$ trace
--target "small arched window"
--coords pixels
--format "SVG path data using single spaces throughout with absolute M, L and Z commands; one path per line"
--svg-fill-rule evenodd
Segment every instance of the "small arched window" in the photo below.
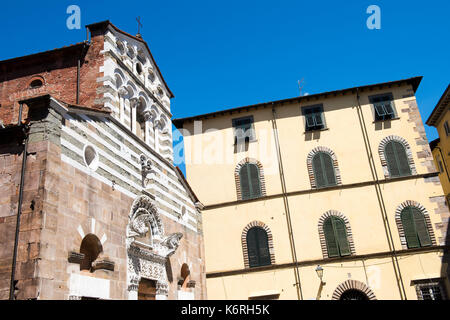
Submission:
M 101 243 L 97 236 L 92 234 L 88 234 L 82 241 L 80 249 L 80 253 L 84 255 L 84 257 L 80 264 L 80 270 L 82 271 L 84 270 L 93 272 L 93 267 L 92 263 L 97 260 L 98 256 L 103 252 L 103 248 Z
M 29 87 L 32 89 L 35 89 L 43 86 L 43 80 L 39 79 L 35 79 L 30 83 Z
M 385 156 L 388 167 L 389 172 L 391 177 L 397 177 L 408 176 L 412 174 L 412 173 L 405 147 L 404 148 L 403 144 L 397 141 L 391 141 L 385 145 Z
M 247 244 L 249 263 L 250 268 L 260 267 L 267 266 L 271 265 L 271 259 L 267 232 L 263 229 L 259 227 L 254 227 L 248 231 L 246 240 Z
M 246 163 L 248 164 L 243 165 L 240 171 L 240 182 L 241 186 L 242 200 L 254 199 L 262 196 L 261 186 L 260 179 L 260 174 L 259 169 L 257 165 L 250 163 Z
M 328 153 L 322 152 L 318 152 L 314 157 L 312 161 L 313 169 L 317 188 L 329 187 L 337 185 L 337 181 L 332 157 Z
M 425 218 L 422 212 L 418 208 L 410 206 L 403 209 L 401 213 L 401 220 L 408 248 L 417 248 L 431 246 L 432 243 Z
M 343 220 L 335 216 L 331 216 L 325 220 L 323 227 L 324 234 L 328 251 L 328 257 L 340 257 L 347 256 L 351 255 L 351 250 L 348 238 L 347 230 L 345 224 Z

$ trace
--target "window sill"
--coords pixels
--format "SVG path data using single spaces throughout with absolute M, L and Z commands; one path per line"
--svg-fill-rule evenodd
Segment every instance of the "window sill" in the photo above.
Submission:
M 323 128 L 325 129 L 310 130 L 304 132 L 304 134 L 313 133 L 325 131 L 331 130 L 328 128 Z
M 252 140 L 251 140 L 247 142 L 247 141 L 242 144 L 245 144 L 256 143 L 259 141 L 256 139 Z M 232 146 L 236 146 L 240 145 L 240 143 L 233 143 Z
M 376 123 L 382 123 L 388 121 L 400 120 L 400 117 L 397 117 L 395 118 L 383 120 L 377 120 L 373 121 L 374 125 Z

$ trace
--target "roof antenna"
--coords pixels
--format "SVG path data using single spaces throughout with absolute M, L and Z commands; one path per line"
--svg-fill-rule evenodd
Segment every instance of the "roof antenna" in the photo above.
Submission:
M 140 32 L 142 30 L 140 29 L 144 27 L 143 26 L 141 22 L 141 18 L 139 15 L 136 19 L 136 20 L 138 24 L 138 32 L 136 36 L 136 37 L 141 38 L 142 38 L 142 36 Z
M 298 85 L 299 89 L 300 97 L 303 96 L 303 92 L 302 94 L 304 86 L 305 81 L 304 83 L 304 78 L 302 78 L 302 79 L 298 81 Z

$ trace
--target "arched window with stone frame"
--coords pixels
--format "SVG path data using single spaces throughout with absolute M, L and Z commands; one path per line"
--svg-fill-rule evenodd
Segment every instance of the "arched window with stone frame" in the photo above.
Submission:
M 323 257 L 325 258 L 344 257 L 356 254 L 352 231 L 348 218 L 338 211 L 331 210 L 327 212 L 320 218 L 318 227 Z
M 248 200 L 260 198 L 266 196 L 264 172 L 262 164 L 258 161 L 250 158 L 246 158 L 238 164 L 235 170 L 235 177 L 237 193 L 238 200 Z
M 258 221 L 254 221 L 245 227 L 241 237 L 245 268 L 252 268 L 273 265 L 275 264 L 275 258 L 273 241 L 273 237 L 271 231 L 267 225 Z
M 307 159 L 307 165 L 311 186 L 314 189 L 330 187 L 338 185 L 342 185 L 342 181 L 337 158 L 336 154 L 329 148 L 321 146 L 315 148 L 308 154 Z
M 397 207 L 395 220 L 399 231 L 400 240 L 403 249 L 410 249 L 426 247 L 436 245 L 436 241 L 431 221 L 427 210 L 419 203 L 415 201 L 406 201 Z
M 392 135 L 385 138 L 380 142 L 379 149 L 379 153 L 384 173 L 386 178 L 392 178 L 416 175 L 417 173 L 414 162 L 410 145 L 404 138 L 398 136 Z

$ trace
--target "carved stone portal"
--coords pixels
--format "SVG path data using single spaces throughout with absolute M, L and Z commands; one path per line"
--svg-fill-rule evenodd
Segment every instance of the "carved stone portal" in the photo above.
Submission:
M 156 281 L 156 299 L 161 300 L 166 299 L 169 293 L 169 288 L 166 270 L 166 263 L 168 258 L 175 253 L 180 244 L 183 234 L 179 233 L 173 234 L 166 237 L 164 233 L 164 229 L 155 203 L 149 196 L 142 195 L 135 200 L 132 206 L 129 217 L 129 223 L 127 229 L 128 284 L 129 300 L 137 300 L 139 284 L 142 278 Z

